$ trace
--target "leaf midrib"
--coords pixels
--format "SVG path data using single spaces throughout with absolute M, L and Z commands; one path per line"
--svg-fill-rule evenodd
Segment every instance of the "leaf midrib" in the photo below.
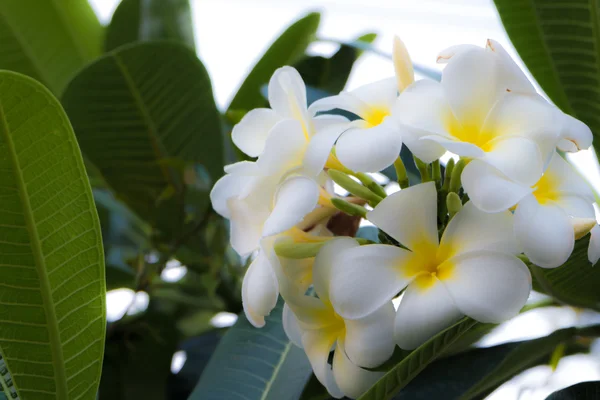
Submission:
M 9 132 L 9 127 L 4 110 L 4 106 L 0 102 L 0 133 L 5 139 L 8 149 L 9 157 L 14 170 L 15 178 L 23 207 L 23 212 L 31 242 L 31 248 L 35 261 L 40 283 L 40 290 L 47 323 L 49 342 L 52 354 L 52 360 L 55 377 L 56 395 L 58 399 L 68 399 L 67 377 L 61 343 L 57 316 L 52 297 L 50 284 L 47 272 L 40 239 L 35 222 L 31 204 L 14 144 Z
M 286 346 L 284 351 L 281 354 L 279 361 L 275 367 L 273 371 L 272 378 L 268 380 L 264 391 L 260 399 L 261 400 L 266 400 L 272 387 L 273 383 L 278 375 L 279 371 L 285 360 L 293 344 L 290 340 Z

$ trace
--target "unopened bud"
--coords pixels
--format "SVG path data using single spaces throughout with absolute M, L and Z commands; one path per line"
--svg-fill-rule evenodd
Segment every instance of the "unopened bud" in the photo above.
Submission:
M 445 167 L 444 180 L 442 187 L 442 191 L 448 192 L 449 190 L 452 173 L 455 165 L 455 160 L 452 158 L 450 158 Z
M 382 197 L 374 193 L 370 190 L 359 183 L 355 181 L 348 175 L 338 170 L 330 169 L 328 172 L 328 174 L 333 181 L 346 190 L 355 196 L 362 198 L 366 200 L 373 206 L 377 205 L 382 199 Z
M 466 165 L 466 160 L 460 159 L 455 165 L 452 171 L 451 179 L 449 187 L 449 191 L 452 192 L 458 193 L 461 187 L 461 177 L 463 169 Z
M 462 209 L 462 202 L 460 198 L 457 193 L 453 192 L 451 192 L 447 195 L 446 200 L 446 204 L 450 219 Z
M 397 177 L 397 181 L 401 189 L 407 188 L 409 185 L 409 180 L 407 174 L 406 168 L 400 156 L 394 162 L 394 166 Z
M 354 216 L 358 216 L 366 219 L 367 210 L 362 206 L 350 203 L 342 199 L 338 198 L 332 198 L 331 203 L 339 210 L 349 215 Z
M 413 156 L 415 163 L 416 166 L 420 174 L 421 178 L 421 182 L 424 183 L 430 181 L 431 181 L 431 179 L 429 171 L 429 165 L 422 161 L 418 158 L 415 156 Z
M 328 242 L 324 241 L 315 243 L 297 243 L 290 239 L 283 239 L 277 241 L 274 245 L 275 253 L 280 257 L 294 259 L 301 259 L 315 257 L 323 245 Z

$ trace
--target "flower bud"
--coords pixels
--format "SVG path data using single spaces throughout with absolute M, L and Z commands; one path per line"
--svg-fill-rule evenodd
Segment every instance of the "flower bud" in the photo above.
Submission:
M 355 181 L 348 175 L 338 170 L 330 169 L 328 173 L 332 180 L 346 190 L 355 196 L 362 198 L 368 201 L 370 205 L 375 205 L 379 203 L 383 198 L 381 197 L 359 183 Z
M 367 210 L 362 206 L 350 203 L 342 199 L 338 198 L 331 198 L 331 202 L 336 208 L 345 213 L 352 216 L 356 216 L 361 217 L 366 219 Z
M 455 214 L 459 212 L 462 208 L 462 202 L 460 198 L 457 193 L 453 192 L 451 192 L 447 195 L 446 200 L 446 204 L 448 211 L 450 220 L 451 219 L 452 219 Z

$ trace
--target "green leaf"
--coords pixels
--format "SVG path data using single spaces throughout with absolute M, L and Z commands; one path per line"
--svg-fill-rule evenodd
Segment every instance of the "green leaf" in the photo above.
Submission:
M 32 77 L 43 83 L 56 94 L 60 94 L 68 82 L 79 69 L 101 53 L 103 30 L 95 14 L 86 0 L 9 0 L 0 2 L 0 68 L 16 71 Z
M 0 190 L 2 205 L 0 212 L 0 275 L 0 305 L 3 313 L 0 328 L 0 350 L 20 399 L 95 399 L 103 356 L 105 324 L 105 296 L 104 265 L 100 226 L 84 165 L 72 128 L 59 103 L 44 86 L 28 77 L 10 71 L 0 71 L 0 168 L 3 172 L 3 181 Z
M 225 334 L 204 371 L 199 382 L 189 400 L 217 400 L 233 398 L 243 398 L 249 400 L 295 400 L 299 398 L 306 383 L 313 372 L 304 351 L 289 341 L 283 329 L 281 317 L 284 302 L 280 301 L 277 306 L 266 319 L 266 326 L 260 329 L 254 328 L 242 314 L 235 325 Z
M 504 26 L 512 42 L 531 73 L 545 92 L 559 108 L 588 124 L 596 136 L 600 135 L 600 117 L 598 113 L 600 106 L 600 82 L 597 78 L 600 67 L 600 54 L 598 50 L 600 43 L 600 33 L 598 29 L 599 5 L 594 1 L 567 1 L 557 2 L 550 0 L 494 0 Z
M 271 76 L 277 68 L 287 65 L 292 65 L 302 58 L 308 45 L 314 40 L 320 21 L 320 13 L 310 13 L 293 24 L 284 31 L 279 38 L 275 40 L 253 68 L 242 84 L 229 106 L 229 110 L 249 110 L 258 107 L 264 106 L 265 101 L 260 93 L 261 86 L 267 84 Z
M 181 45 L 167 42 L 130 44 L 107 54 L 83 70 L 68 86 L 63 97 L 63 103 L 72 121 L 82 150 L 89 161 L 96 167 L 115 194 L 137 214 L 152 225 L 168 233 L 182 230 L 187 209 L 193 209 L 196 214 L 203 215 L 209 204 L 207 188 L 203 197 L 195 196 L 195 203 L 185 203 L 184 171 L 170 161 L 179 160 L 183 163 L 198 164 L 212 185 L 222 174 L 223 162 L 223 145 L 220 116 L 215 106 L 209 77 L 204 67 L 192 50 Z M 174 189 L 174 195 L 165 197 L 170 187 Z
M 404 387 L 424 369 L 437 358 L 461 336 L 475 326 L 477 322 L 467 317 L 465 317 L 454 325 L 441 332 L 419 347 L 405 356 L 389 371 L 366 392 L 358 400 L 386 400 L 391 399 Z
M 590 381 L 588 382 L 583 382 L 566 388 L 559 391 L 555 392 L 546 398 L 546 400 L 600 400 L 600 381 Z
M 535 289 L 554 297 L 557 301 L 574 306 L 589 308 L 600 310 L 600 292 L 598 289 L 598 282 L 600 282 L 600 269 L 598 266 L 594 267 L 588 262 L 587 251 L 589 243 L 589 235 L 576 242 L 574 250 L 568 261 L 560 267 L 552 269 L 546 269 L 538 267 L 534 265 L 530 265 L 530 269 L 534 278 Z
M 113 15 L 106 33 L 105 50 L 109 51 L 126 44 L 139 41 L 148 41 L 160 39 L 168 39 L 177 41 L 193 48 L 195 47 L 193 25 L 189 0 L 122 0 Z
M 297 63 L 295 67 L 299 72 L 308 86 L 328 92 L 332 94 L 336 94 L 343 90 L 351 72 L 353 65 L 363 52 L 354 47 L 344 44 L 342 44 L 337 52 L 330 57 L 315 56 L 306 58 Z M 368 33 L 357 38 L 356 42 L 371 44 L 378 36 L 374 33 Z

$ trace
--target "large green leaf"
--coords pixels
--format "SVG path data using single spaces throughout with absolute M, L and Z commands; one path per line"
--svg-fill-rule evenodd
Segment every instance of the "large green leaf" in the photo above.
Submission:
M 181 230 L 186 213 L 193 209 L 202 216 L 209 205 L 208 195 L 210 184 L 223 174 L 223 148 L 220 117 L 214 102 L 210 80 L 205 69 L 192 50 L 181 45 L 165 42 L 149 42 L 125 46 L 107 54 L 83 70 L 68 86 L 63 97 L 63 103 L 75 129 L 82 151 L 101 174 L 116 196 L 126 203 L 137 215 L 166 232 Z M 192 185 L 185 186 L 184 172 L 188 164 L 201 171 L 209 183 L 189 202 Z
M 295 65 L 296 68 L 302 76 L 306 85 L 332 94 L 336 94 L 343 90 L 350 75 L 354 64 L 363 52 L 357 48 L 344 44 L 342 44 L 337 52 L 330 57 L 314 56 L 305 58 Z M 373 43 L 377 36 L 375 33 L 368 33 L 357 38 L 356 42 L 367 44 Z
M 360 400 L 386 400 L 391 399 L 404 387 L 424 369 L 454 343 L 459 337 L 477 324 L 477 322 L 469 318 L 465 317 L 454 325 L 441 332 L 419 347 L 406 355 L 391 369 L 365 393 L 360 398 Z
M 600 400 L 600 381 L 590 381 L 588 382 L 583 382 L 566 388 L 559 391 L 555 392 L 546 398 L 546 400 Z
M 100 226 L 87 176 L 72 128 L 59 103 L 44 86 L 28 77 L 8 71 L 0 71 L 0 167 L 3 179 L 0 189 L 0 276 L 0 350 L 20 399 L 95 399 L 103 356 L 105 323 L 105 296 L 104 265 Z
M 278 68 L 287 65 L 291 65 L 299 61 L 304 55 L 306 49 L 310 43 L 314 40 L 320 21 L 320 13 L 310 13 L 293 24 L 284 31 L 279 38 L 275 40 L 253 68 L 242 84 L 229 106 L 229 110 L 250 110 L 254 108 L 264 106 L 265 101 L 260 93 L 261 87 L 268 82 L 274 71 Z
M 148 41 L 160 39 L 169 39 L 179 41 L 194 49 L 194 35 L 191 11 L 188 0 L 122 0 L 112 16 L 111 22 L 106 31 L 105 47 L 106 51 L 110 51 L 122 45 L 138 41 Z
M 600 311 L 600 292 L 598 288 L 600 281 L 600 268 L 594 267 L 588 262 L 587 251 L 589 243 L 589 235 L 576 242 L 574 251 L 569 259 L 565 264 L 558 268 L 552 269 L 545 269 L 532 265 L 530 268 L 534 278 L 535 289 L 544 292 L 559 301 L 570 305 L 595 309 Z
M 542 88 L 558 107 L 588 124 L 596 136 L 600 135 L 600 56 L 598 49 L 600 45 L 600 33 L 599 28 L 600 6 L 596 1 L 582 0 L 557 1 L 551 0 L 494 0 L 505 28 L 512 42 L 530 71 Z
M 242 314 L 235 325 L 225 334 L 204 371 L 199 382 L 189 400 L 215 400 L 239 398 L 250 400 L 295 400 L 299 398 L 312 370 L 304 351 L 289 341 L 283 329 L 281 318 L 283 303 L 282 300 L 266 319 L 266 326 L 260 329 L 254 328 Z
M 61 93 L 67 83 L 78 70 L 101 53 L 103 30 L 87 0 L 6 0 L 0 2 L 0 68 L 16 71 L 30 76 L 42 82 L 55 93 Z

